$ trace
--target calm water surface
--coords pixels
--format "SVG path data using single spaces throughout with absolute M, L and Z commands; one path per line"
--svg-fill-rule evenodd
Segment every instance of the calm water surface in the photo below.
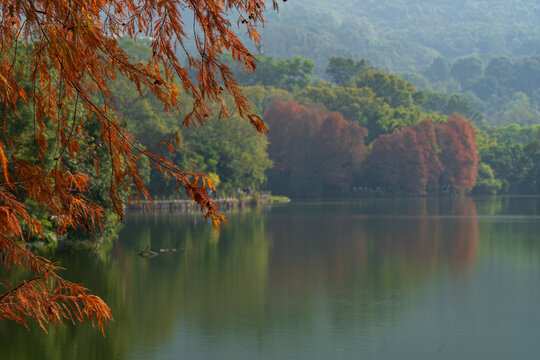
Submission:
M 30 331 L 13 324 L 0 323 L 0 359 L 363 359 L 540 359 L 540 198 L 466 198 L 430 199 L 370 199 L 347 202 L 301 203 L 228 214 L 229 226 L 219 238 L 207 223 L 194 216 L 175 214 L 130 215 L 118 241 L 101 257 L 81 256 L 60 258 L 67 278 L 84 283 L 111 306 L 116 321 L 107 328 L 105 339 L 89 326 L 59 328 L 47 336 L 33 326 Z M 184 251 L 179 255 L 167 253 L 147 260 L 136 255 L 148 245 L 153 249 L 183 247 Z

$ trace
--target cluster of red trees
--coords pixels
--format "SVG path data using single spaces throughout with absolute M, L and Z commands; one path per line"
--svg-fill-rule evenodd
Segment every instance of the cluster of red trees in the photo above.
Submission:
M 363 139 L 367 134 L 367 130 L 354 123 L 344 120 L 340 113 L 330 112 L 322 105 L 318 105 L 308 108 L 293 102 L 285 102 L 277 99 L 266 112 L 264 120 L 271 128 L 268 137 L 270 142 L 268 150 L 271 158 L 274 162 L 274 167 L 269 175 L 269 181 L 274 190 L 281 193 L 294 194 L 298 196 L 316 196 L 346 192 L 350 188 L 360 173 L 366 154 L 366 147 Z
M 318 104 L 310 109 L 296 103 L 277 100 L 269 108 L 264 119 L 270 127 L 269 140 L 269 153 L 274 162 L 274 168 L 269 175 L 269 182 L 274 191 L 299 196 L 312 196 L 350 192 L 354 186 L 364 185 L 369 188 L 393 193 L 422 194 L 439 192 L 448 193 L 467 193 L 475 186 L 479 159 L 474 129 L 469 121 L 457 115 L 449 116 L 445 124 L 435 123 L 428 119 L 394 133 L 381 135 L 372 144 L 368 155 L 364 139 L 368 131 L 355 123 L 344 120 L 339 113 L 333 113 Z
M 400 193 L 423 194 L 436 192 L 459 193 L 466 193 L 472 190 L 476 183 L 479 158 L 474 129 L 469 121 L 457 115 L 448 116 L 446 124 L 435 124 L 427 119 L 419 123 L 395 133 L 382 135 L 374 141 L 365 165 L 365 180 L 369 186 Z

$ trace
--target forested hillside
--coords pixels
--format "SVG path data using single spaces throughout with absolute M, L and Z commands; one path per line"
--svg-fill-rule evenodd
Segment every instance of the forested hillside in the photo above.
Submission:
M 327 60 L 333 56 L 339 56 L 368 59 L 371 63 L 389 71 L 421 71 L 438 55 L 452 60 L 458 57 L 473 54 L 482 56 L 499 55 L 531 55 L 540 50 L 540 26 L 538 19 L 540 12 L 540 3 L 533 0 L 373 0 L 346 0 L 335 2 L 320 0 L 296 0 L 285 3 L 278 14 L 269 14 L 267 23 L 261 31 L 263 38 L 263 54 L 289 58 L 297 54 L 315 61 L 315 76 L 324 76 Z
M 453 194 L 535 193 L 540 191 L 540 127 L 536 116 L 525 126 L 514 124 L 503 127 L 486 126 L 483 117 L 468 100 L 466 91 L 454 94 L 418 88 L 400 76 L 379 70 L 361 61 L 332 56 L 327 66 L 329 82 L 313 77 L 315 63 L 302 57 L 280 58 L 260 56 L 256 73 L 239 79 L 244 93 L 256 113 L 263 117 L 270 130 L 267 136 L 261 135 L 234 111 L 227 119 L 218 120 L 218 104 L 203 126 L 178 126 L 178 119 L 183 119 L 192 104 L 187 95 L 180 95 L 186 107 L 179 113 L 165 111 L 153 94 L 144 91 L 141 98 L 135 86 L 121 76 L 110 85 L 115 94 L 117 116 L 121 124 L 132 132 L 146 148 L 186 169 L 196 168 L 207 173 L 217 187 L 212 196 L 229 196 L 237 194 L 237 187 L 254 193 L 265 190 L 294 197 L 332 197 L 347 196 Z M 158 170 L 143 160 L 140 164 L 144 183 L 154 198 L 185 198 L 184 191 L 178 191 L 174 179 L 162 177 Z M 112 214 L 110 204 L 105 201 L 111 164 L 105 161 L 99 164 L 102 170 L 93 177 L 90 196 Z M 23 152 L 33 147 L 30 142 L 32 107 L 25 105 L 20 108 L 25 114 L 23 123 L 11 122 L 10 133 L 20 139 Z M 135 61 L 144 61 L 152 56 L 146 40 L 135 42 L 122 40 L 121 45 Z M 47 242 L 57 239 L 52 230 L 56 221 L 45 213 L 38 213 L 29 201 L 28 206 L 43 223 Z M 493 60 L 482 77 L 471 76 L 463 82 L 463 89 L 485 79 L 497 63 L 509 64 L 500 60 Z M 509 76 L 500 70 L 501 86 L 521 86 Z M 176 136 L 178 140 L 177 151 L 170 152 L 165 141 Z M 438 84 L 457 82 L 453 64 L 447 78 Z M 68 165 L 79 168 L 96 166 L 91 162 L 72 162 Z M 91 145 L 100 149 L 94 127 L 88 127 L 87 132 L 97 141 Z M 104 231 L 114 233 L 113 222 L 107 222 Z M 103 232 L 95 232 L 95 241 L 105 238 Z M 509 66 L 510 71 L 518 71 L 523 67 Z M 79 234 L 71 233 L 68 239 L 75 240 Z M 532 85 L 529 94 L 537 94 Z M 28 157 L 27 161 L 36 162 L 36 158 Z M 42 159 L 49 163 L 55 159 Z
M 362 60 L 332 57 L 325 67 L 330 82 L 314 78 L 315 62 L 302 57 L 286 58 L 260 56 L 255 74 L 238 77 L 244 92 L 256 112 L 263 116 L 270 130 L 266 138 L 258 135 L 236 115 L 221 121 L 210 119 L 206 126 L 195 129 L 183 127 L 179 130 L 180 152 L 169 153 L 164 146 L 157 146 L 159 140 L 171 137 L 177 130 L 173 118 L 162 111 L 152 97 L 137 98 L 135 89 L 126 87 L 117 81 L 118 107 L 132 131 L 149 147 L 185 167 L 195 167 L 210 173 L 218 180 L 218 194 L 234 194 L 237 187 L 248 187 L 255 191 L 269 189 L 275 193 L 298 197 L 316 197 L 350 195 L 413 195 L 446 193 L 536 193 L 539 189 L 540 164 L 536 159 L 540 151 L 538 118 L 533 116 L 531 122 L 503 127 L 487 126 L 477 99 L 466 89 L 492 73 L 501 79 L 501 87 L 517 86 L 507 91 L 491 89 L 507 96 L 525 85 L 513 80 L 519 74 L 525 79 L 534 67 L 505 62 L 499 57 L 490 62 L 486 71 L 482 62 L 457 59 L 453 64 L 442 62 L 447 68 L 447 77 L 431 84 L 448 85 L 443 92 L 427 88 L 423 90 L 401 77 L 369 66 Z M 153 168 L 146 179 L 149 188 L 156 196 L 182 196 L 174 191 L 174 182 L 163 180 Z M 123 43 L 133 56 L 149 57 L 149 49 L 142 44 Z M 504 98 L 492 98 L 503 108 Z M 416 79 L 428 78 L 429 71 L 423 75 L 417 74 Z M 532 85 L 526 89 L 531 95 L 536 91 Z M 232 59 L 226 55 L 228 65 L 234 66 Z M 475 69 L 483 71 L 481 76 L 476 76 Z

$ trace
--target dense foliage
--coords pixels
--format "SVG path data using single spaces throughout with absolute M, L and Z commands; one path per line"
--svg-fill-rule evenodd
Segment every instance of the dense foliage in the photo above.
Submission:
M 354 59 L 365 58 L 387 70 L 394 71 L 414 71 L 419 73 L 438 56 L 453 60 L 459 57 L 475 54 L 482 56 L 499 55 L 529 55 L 537 53 L 540 46 L 540 30 L 537 25 L 537 16 L 540 4 L 533 0 L 409 0 L 405 1 L 387 0 L 348 0 L 337 3 L 323 0 L 297 0 L 289 2 L 280 12 L 268 17 L 268 24 L 260 31 L 264 42 L 262 48 L 265 54 L 289 58 L 295 54 L 311 59 L 315 62 L 315 75 L 325 77 L 325 67 L 330 57 L 341 56 Z
M 124 78 L 120 77 L 110 85 L 114 89 L 116 110 L 131 131 L 144 147 L 162 156 L 183 169 L 197 169 L 211 175 L 215 187 L 212 194 L 229 195 L 234 194 L 237 187 L 259 190 L 265 179 L 265 170 L 271 165 L 267 153 L 267 140 L 235 111 L 226 119 L 221 120 L 216 116 L 209 116 L 204 126 L 194 127 L 183 126 L 178 128 L 178 117 L 182 118 L 186 115 L 184 111 L 174 115 L 166 112 L 156 97 L 146 91 L 141 99 L 136 87 Z M 151 196 L 161 198 L 185 198 L 185 190 L 177 188 L 175 178 L 164 178 L 157 167 L 148 168 L 146 161 L 142 166 L 145 170 L 144 182 Z M 145 41 L 135 43 L 124 39 L 121 46 L 134 58 L 147 58 L 151 56 L 151 49 L 145 45 Z M 170 152 L 167 146 L 161 140 L 174 138 L 177 140 L 176 151 Z M 187 107 L 191 106 L 192 101 L 188 96 L 180 95 L 181 100 Z M 224 97 L 224 101 L 232 108 L 234 100 L 230 97 Z M 220 109 L 214 108 L 214 113 L 218 113 Z M 251 97 L 252 92 L 245 91 Z
M 375 139 L 380 135 L 391 132 L 413 124 L 420 118 L 422 109 L 421 105 L 424 99 L 422 93 L 417 91 L 412 84 L 408 83 L 400 77 L 370 68 L 366 68 L 351 82 L 346 86 L 340 86 L 334 87 L 327 83 L 320 82 L 295 94 L 296 100 L 303 104 L 308 105 L 320 103 L 332 111 L 340 112 L 346 120 L 355 122 L 364 127 L 368 130 L 368 143 Z
M 269 154 L 275 165 L 269 172 L 269 184 L 272 190 L 294 196 L 305 197 L 352 194 L 353 190 L 371 193 L 423 195 L 429 193 L 442 193 L 461 194 L 470 192 L 476 183 L 479 158 L 475 138 L 475 132 L 470 122 L 456 115 L 451 116 L 442 124 L 426 119 L 419 123 L 389 134 L 382 134 L 373 142 L 366 159 L 367 150 L 363 141 L 368 131 L 355 123 L 344 120 L 339 113 L 331 113 L 321 105 L 306 107 L 293 102 L 285 102 L 278 100 L 273 103 L 266 113 L 264 119 L 274 131 L 269 134 L 270 145 Z
M 285 102 L 277 99 L 270 107 L 266 113 L 264 119 L 269 125 L 271 130 L 269 134 L 269 154 L 274 163 L 274 167 L 269 174 L 269 184 L 273 191 L 297 196 L 310 197 L 348 193 L 357 177 L 366 152 L 364 137 L 368 131 L 354 123 L 348 122 L 338 113 L 331 113 L 322 106 L 316 106 L 309 109 L 294 102 Z
M 424 120 L 420 123 L 410 127 L 405 128 L 399 132 L 380 136 L 374 143 L 367 161 L 366 168 L 367 183 L 393 193 L 418 194 L 432 193 L 438 191 L 445 193 L 469 193 L 476 184 L 478 157 L 474 130 L 469 122 L 458 116 L 450 116 L 445 124 L 434 124 L 428 120 Z
M 450 98 L 454 92 L 464 96 L 471 104 L 460 104 L 471 109 L 459 112 L 476 122 L 485 118 L 490 125 L 505 125 L 516 123 L 523 125 L 535 124 L 540 116 L 540 101 L 538 92 L 539 70 L 540 31 L 536 20 L 540 5 L 532 0 L 485 0 L 416 0 L 406 1 L 384 0 L 347 0 L 337 4 L 320 0 L 297 0 L 288 4 L 280 13 L 272 14 L 267 25 L 261 32 L 264 42 L 255 49 L 263 54 L 289 58 L 298 55 L 314 61 L 314 75 L 343 86 L 356 77 L 355 67 L 366 58 L 368 63 L 386 71 L 397 73 L 416 85 L 418 89 L 435 91 Z M 339 65 L 339 71 L 335 72 L 335 65 Z M 437 108 L 425 111 L 441 111 Z M 470 114 L 473 107 L 476 113 Z
M 58 266 L 30 252 L 26 245 L 27 236 L 43 236 L 44 228 L 30 205 L 35 206 L 56 222 L 57 233 L 62 234 L 68 229 L 100 227 L 106 211 L 99 202 L 100 193 L 91 190 L 91 183 L 98 178 L 100 164 L 110 164 L 106 198 L 113 212 L 122 217 L 124 210 L 124 192 L 130 191 L 135 198 L 149 197 L 140 168 L 142 161 L 146 161 L 166 175 L 173 178 L 200 207 L 204 215 L 218 229 L 225 219 L 207 192 L 214 188 L 212 179 L 204 174 L 181 168 L 166 158 L 147 149 L 127 131 L 115 110 L 115 97 L 109 84 L 121 75 L 135 86 L 140 95 L 147 90 L 168 110 L 186 111 L 179 125 L 204 124 L 211 114 L 215 103 L 219 119 L 234 109 L 239 117 L 247 120 L 261 133 L 267 129 L 259 116 L 250 111 L 248 103 L 230 69 L 219 58 L 227 50 L 236 62 L 250 72 L 255 66 L 255 58 L 240 40 L 229 19 L 232 10 L 251 40 L 259 40 L 257 26 L 264 21 L 262 14 L 266 6 L 263 0 L 202 1 L 110 0 L 5 0 L 0 5 L 0 109 L 3 130 L 0 134 L 0 165 L 2 169 L 0 184 L 0 262 L 5 269 L 22 268 L 26 270 L 26 280 L 14 284 L 0 283 L 5 290 L 0 296 L 0 319 L 8 319 L 24 324 L 32 318 L 46 331 L 45 324 L 93 320 L 101 330 L 111 317 L 110 308 L 99 298 L 89 294 L 85 288 L 58 276 Z M 133 39 L 139 36 L 151 39 L 152 56 L 143 62 L 134 60 L 120 47 L 118 40 L 122 35 Z M 174 133 L 166 145 L 171 152 L 181 139 Z M 32 126 L 32 132 L 7 127 L 19 127 L 25 123 Z M 176 49 L 183 49 L 188 62 L 184 65 Z M 186 51 L 186 42 L 194 41 L 196 51 Z M 186 103 L 179 97 L 183 91 L 194 101 Z M 232 107 L 226 105 L 225 94 L 232 96 Z M 185 17 L 192 19 L 192 26 L 185 28 Z M 196 77 L 191 77 L 187 70 L 195 71 Z
M 464 193 L 492 194 L 497 193 L 534 193 L 538 191 L 535 154 L 540 138 L 539 125 L 495 127 L 487 126 L 482 113 L 475 109 L 467 97 L 428 90 L 419 91 L 410 83 L 400 77 L 367 67 L 362 63 L 334 56 L 328 67 L 336 80 L 334 84 L 317 79 L 311 85 L 293 94 L 272 88 L 259 87 L 246 92 L 255 95 L 263 110 L 268 109 L 264 119 L 270 124 L 280 124 L 269 135 L 270 144 L 269 153 L 275 167 L 269 171 L 268 186 L 274 191 L 294 196 L 322 196 L 332 194 L 397 194 Z M 343 182 L 331 184 L 325 179 L 323 158 L 316 157 L 318 149 L 325 149 L 325 132 L 316 130 L 328 110 L 339 113 L 346 122 L 355 123 L 366 129 L 361 132 L 369 147 L 363 150 L 363 155 L 356 158 L 356 169 L 347 175 L 340 174 Z M 290 102 L 293 97 L 302 107 L 295 103 L 277 103 L 268 108 L 271 99 L 280 98 Z M 342 160 L 349 159 L 350 153 L 342 152 Z M 475 122 L 474 126 L 461 117 L 469 118 Z M 451 67 L 446 75 L 451 78 Z M 327 147 L 326 152 L 334 152 Z M 363 162 L 366 153 L 368 159 Z
M 539 8 L 535 3 L 496 0 L 447 2 L 413 0 L 408 2 L 351 0 L 336 6 L 320 0 L 293 4 L 286 12 L 275 15 L 265 30 L 265 43 L 257 45 L 258 57 L 252 55 L 231 29 L 231 10 L 238 10 L 238 22 L 252 39 L 260 39 L 256 27 L 262 20 L 263 0 L 201 1 L 44 1 L 12 0 L 1 4 L 0 107 L 3 121 L 0 142 L 1 181 L 0 186 L 0 258 L 4 266 L 20 265 L 35 275 L 19 284 L 3 284 L 7 291 L 0 295 L 0 317 L 24 323 L 28 317 L 44 324 L 95 317 L 100 328 L 111 316 L 108 307 L 82 287 L 64 280 L 56 274 L 57 267 L 27 250 L 27 240 L 77 239 L 86 230 L 98 227 L 107 232 L 115 214 L 121 218 L 127 194 L 136 199 L 153 196 L 192 198 L 217 229 L 224 220 L 211 196 L 233 194 L 238 187 L 254 189 L 270 188 L 275 192 L 305 197 L 376 194 L 406 195 L 483 193 L 531 193 L 540 191 L 540 145 L 538 120 L 540 116 L 540 58 L 531 53 L 540 34 L 533 26 L 523 33 L 512 28 L 516 23 L 527 29 Z M 190 35 L 184 31 L 186 11 L 190 13 Z M 262 114 L 271 130 L 267 141 L 261 134 L 267 129 Z M 400 77 L 377 69 L 401 70 Z M 146 47 L 126 39 L 142 37 Z M 186 51 L 184 65 L 177 50 Z M 373 59 L 381 68 L 368 67 Z M 496 128 L 485 124 L 512 125 Z M 421 20 L 423 26 L 409 26 Z M 371 60 L 359 60 L 359 54 Z
M 261 85 L 266 86 L 271 86 L 293 92 L 303 89 L 310 84 L 313 74 L 313 70 L 314 64 L 311 60 L 305 59 L 299 56 L 295 56 L 291 59 L 285 58 L 280 58 L 276 60 L 273 56 L 259 56 L 255 72 L 237 71 L 235 75 L 239 82 L 245 86 Z M 234 68 L 235 63 L 231 56 L 228 54 L 222 57 L 225 62 L 229 64 Z

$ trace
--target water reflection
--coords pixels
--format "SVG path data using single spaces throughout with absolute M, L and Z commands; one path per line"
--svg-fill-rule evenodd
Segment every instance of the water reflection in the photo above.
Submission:
M 475 261 L 478 243 L 478 223 L 476 207 L 472 199 L 455 199 L 448 205 L 436 199 L 408 199 L 406 208 L 396 207 L 365 211 L 365 207 L 356 208 L 354 212 L 348 211 L 341 206 L 325 210 L 322 216 L 305 213 L 293 216 L 286 213 L 273 216 L 270 221 L 273 237 L 278 239 L 273 250 L 270 273 L 278 279 L 280 273 L 284 283 L 297 288 L 309 283 L 327 283 L 336 286 L 344 284 L 347 276 L 356 278 L 366 275 L 372 279 L 370 272 L 380 274 L 385 268 L 391 268 L 397 276 L 403 276 L 418 269 L 425 273 L 427 268 L 441 267 L 444 263 L 461 267 L 472 265 Z M 292 207 L 289 212 L 297 212 Z M 387 271 L 385 276 L 392 276 Z M 297 280 L 298 275 L 304 277 Z
M 539 244 L 535 235 L 539 230 L 540 201 L 536 199 L 494 198 L 457 198 L 451 199 L 420 198 L 416 199 L 369 199 L 349 202 L 293 204 L 289 206 L 229 214 L 229 226 L 219 238 L 210 226 L 197 217 L 175 214 L 131 215 L 118 241 L 108 255 L 97 258 L 88 256 L 64 257 L 59 259 L 68 270 L 66 277 L 83 283 L 105 299 L 112 309 L 116 321 L 108 328 L 105 340 L 89 326 L 60 328 L 46 336 L 34 327 L 30 332 L 10 324 L 1 324 L 0 354 L 2 359 L 82 359 L 223 358 L 340 358 L 339 351 L 348 351 L 340 357 L 361 350 L 381 358 L 400 356 L 384 345 L 386 326 L 396 327 L 418 309 L 424 298 L 437 297 L 440 285 L 454 280 L 464 292 L 464 284 L 475 280 L 484 263 L 500 261 L 531 270 L 538 269 Z M 166 253 L 150 259 L 141 258 L 136 253 L 148 246 L 154 249 L 185 248 L 181 253 Z M 371 347 L 374 342 L 382 348 Z

